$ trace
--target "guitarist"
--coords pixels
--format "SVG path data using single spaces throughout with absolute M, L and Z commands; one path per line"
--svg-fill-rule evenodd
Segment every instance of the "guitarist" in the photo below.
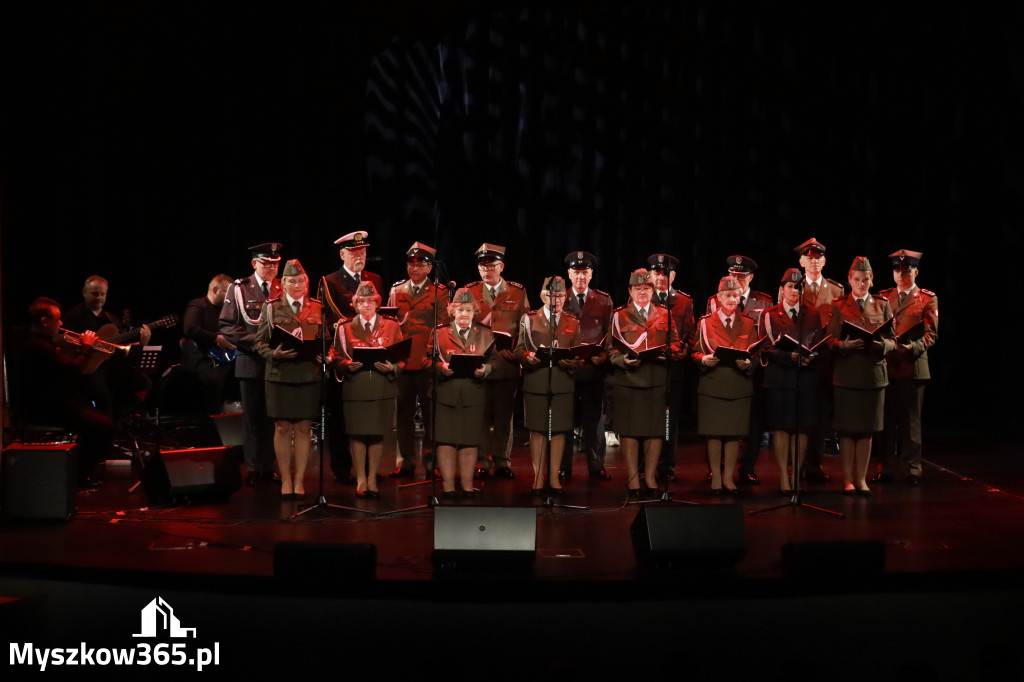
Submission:
M 151 386 L 151 380 L 140 372 L 133 372 L 124 357 L 112 356 L 108 362 L 104 362 L 92 373 L 84 376 L 87 394 L 99 410 L 112 417 L 123 414 L 145 396 Z M 108 287 L 107 280 L 97 275 L 93 275 L 86 279 L 82 292 L 83 302 L 69 309 L 64 317 L 64 329 L 75 332 L 98 332 L 107 325 L 112 325 L 120 331 L 129 331 L 120 329 L 118 318 L 105 309 Z M 146 346 L 151 336 L 151 329 L 144 325 L 137 329 L 139 343 Z
M 221 412 L 226 382 L 233 379 L 236 346 L 220 332 L 219 317 L 232 279 L 224 274 L 218 274 L 209 283 L 206 296 L 194 299 L 188 303 L 183 319 L 182 369 L 195 375 L 201 385 L 204 414 L 217 414 Z

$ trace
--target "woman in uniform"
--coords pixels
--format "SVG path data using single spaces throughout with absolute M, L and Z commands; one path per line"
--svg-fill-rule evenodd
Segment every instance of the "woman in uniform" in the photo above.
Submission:
M 448 310 L 451 321 L 448 325 L 438 328 L 429 341 L 424 366 L 429 367 L 431 362 L 435 363 L 434 403 L 436 412 L 435 433 L 437 459 L 441 472 L 444 498 L 451 499 L 458 497 L 455 487 L 456 471 L 461 485 L 463 497 L 473 498 L 473 477 L 481 435 L 481 425 L 485 417 L 486 392 L 484 382 L 491 374 L 492 365 L 486 361 L 474 370 L 471 377 L 455 377 L 450 365 L 454 354 L 478 355 L 488 353 L 495 337 L 487 326 L 473 321 L 480 308 L 469 289 L 460 288 L 455 294 Z
M 363 363 L 353 360 L 353 349 L 361 347 L 388 347 L 402 340 L 400 325 L 393 318 L 376 314 L 382 300 L 372 282 L 363 281 L 350 301 L 358 314 L 350 320 L 338 326 L 334 343 L 335 364 L 344 371 L 343 409 L 351 457 L 356 470 L 357 488 L 356 494 L 358 498 L 378 499 L 377 473 L 383 450 L 383 436 L 392 429 L 394 422 L 396 387 L 396 375 L 402 365 L 384 361 L 375 362 L 372 367 L 364 367 Z
M 640 445 L 642 440 L 645 472 L 645 493 L 653 497 L 658 492 L 655 485 L 657 466 L 662 444 L 666 434 L 666 419 L 667 390 L 669 378 L 667 360 L 680 361 L 685 355 L 667 307 L 652 303 L 653 287 L 649 271 L 639 268 L 631 273 L 629 284 L 630 303 L 613 311 L 606 349 L 613 367 L 613 420 L 620 437 L 620 447 L 627 469 L 629 495 L 637 499 L 641 492 L 638 470 Z M 637 353 L 667 345 L 671 345 L 653 358 L 641 359 Z
M 763 312 L 759 322 L 759 337 L 768 337 L 773 346 L 761 354 L 761 361 L 765 368 L 763 384 L 769 426 L 774 429 L 774 450 L 780 474 L 780 492 L 787 494 L 792 491 L 793 482 L 788 472 L 788 463 L 791 456 L 793 461 L 792 473 L 794 477 L 800 472 L 808 444 L 808 432 L 816 428 L 818 417 L 818 401 L 817 392 L 819 363 L 815 363 L 818 353 L 807 355 L 798 348 L 788 346 L 783 337 L 788 337 L 806 348 L 811 348 L 820 341 L 824 334 L 819 313 L 813 307 L 802 304 L 803 274 L 797 268 L 790 268 L 784 274 L 780 284 L 781 302 Z
M 562 310 L 566 299 L 566 285 L 563 278 L 556 276 L 547 279 L 540 296 L 545 305 L 540 309 L 526 314 L 521 319 L 515 356 L 523 367 L 524 426 L 530 433 L 530 451 L 534 469 L 533 494 L 541 497 L 549 488 L 552 495 L 561 494 L 561 486 L 558 476 L 566 433 L 573 430 L 574 371 L 578 363 L 574 358 L 556 360 L 553 368 L 549 368 L 549 356 L 537 352 L 547 348 L 570 348 L 578 344 L 580 329 L 578 319 Z M 549 427 L 549 391 L 551 412 L 550 443 L 547 442 Z
M 304 480 L 310 451 L 312 421 L 319 411 L 320 397 L 320 360 L 291 349 L 285 349 L 281 344 L 271 347 L 271 332 L 276 327 L 302 340 L 314 340 L 321 336 L 321 311 L 319 301 L 308 297 L 308 278 L 300 262 L 293 259 L 286 263 L 281 279 L 283 296 L 265 302 L 255 340 L 256 349 L 266 362 L 265 379 L 267 415 L 275 421 L 274 446 L 281 482 L 281 493 L 284 498 L 296 499 L 305 495 Z
M 720 495 L 724 492 L 735 494 L 735 467 L 738 457 L 740 440 L 749 433 L 751 402 L 754 391 L 752 360 L 746 358 L 723 363 L 714 353 L 719 346 L 744 349 L 757 340 L 757 329 L 753 320 L 737 312 L 740 295 L 740 285 L 731 277 L 724 277 L 719 281 L 716 310 L 702 317 L 698 324 L 698 337 L 692 357 L 701 370 L 698 392 L 698 433 L 706 437 L 708 462 L 712 473 L 711 494 Z
M 845 320 L 872 332 L 893 317 L 888 301 L 883 297 L 874 297 L 869 293 L 873 282 L 873 271 L 867 257 L 858 257 L 853 260 L 848 277 L 851 293 L 833 300 L 829 330 L 834 359 L 833 385 L 835 393 L 834 427 L 840 436 L 840 455 L 845 481 L 844 494 L 871 495 L 866 480 L 871 452 L 873 434 L 882 430 L 884 417 L 884 390 L 888 383 L 885 353 L 895 348 L 895 334 L 890 326 L 880 339 L 866 343 L 863 339 L 843 338 L 842 324 Z

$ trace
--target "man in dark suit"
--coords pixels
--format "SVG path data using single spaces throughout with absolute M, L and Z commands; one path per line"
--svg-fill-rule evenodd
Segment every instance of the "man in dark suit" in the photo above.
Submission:
M 520 320 L 530 310 L 527 294 L 522 284 L 506 281 L 503 277 L 505 247 L 484 243 L 475 252 L 481 280 L 466 287 L 480 305 L 480 311 L 474 320 L 490 327 L 493 332 L 503 332 L 511 335 L 511 349 L 498 351 L 493 361 L 493 370 L 487 383 L 487 418 L 483 426 L 484 434 L 481 443 L 491 443 L 492 447 L 482 446 L 479 451 L 476 477 L 483 478 L 489 475 L 491 464 L 497 478 L 510 479 L 515 478 L 509 464 L 512 440 L 512 420 L 515 407 L 515 397 L 520 375 L 519 365 L 513 353 L 517 340 Z M 486 437 L 493 426 L 493 440 Z
M 804 276 L 802 304 L 818 311 L 824 329 L 829 326 L 833 300 L 845 294 L 845 288 L 841 283 L 824 277 L 822 272 L 826 262 L 826 247 L 813 237 L 793 249 L 799 256 L 799 261 Z M 825 436 L 832 433 L 833 392 L 832 387 L 832 366 L 830 353 L 823 353 L 820 357 L 818 396 L 819 403 L 818 424 L 808 433 L 808 445 L 802 475 L 807 482 L 824 484 L 831 481 L 831 476 L 822 470 L 822 458 Z
M 740 291 L 740 301 L 736 312 L 752 320 L 756 328 L 760 319 L 761 312 L 773 305 L 773 299 L 765 293 L 751 290 L 751 283 L 758 265 L 753 259 L 741 255 L 733 255 L 728 257 L 726 262 L 729 273 L 738 283 Z M 763 397 L 760 390 L 762 375 L 760 363 L 754 363 L 754 393 L 751 404 L 751 423 L 745 449 L 740 458 L 739 474 L 737 484 L 742 485 L 756 485 L 760 482 L 755 470 L 762 438 L 762 426 L 764 419 L 764 410 Z M 706 312 L 711 313 L 717 310 L 718 300 L 715 295 L 709 299 Z
M 351 300 L 362 281 L 370 281 L 378 292 L 383 291 L 381 276 L 365 270 L 369 234 L 365 231 L 354 231 L 335 240 L 334 244 L 339 247 L 339 253 L 342 263 L 338 270 L 323 277 L 322 282 L 323 288 L 322 301 L 325 305 L 327 322 L 326 332 L 332 336 L 338 324 L 354 317 L 356 313 L 351 304 Z M 352 474 L 352 465 L 341 407 L 342 384 L 332 380 L 328 384 L 327 399 L 328 410 L 334 412 L 327 421 L 327 438 L 331 455 L 331 468 L 337 480 L 355 485 L 356 479 Z
M 228 289 L 219 317 L 220 334 L 237 348 L 235 375 L 239 382 L 243 415 L 244 455 L 247 471 L 246 485 L 253 486 L 260 482 L 274 480 L 276 459 L 273 447 L 274 426 L 267 416 L 264 377 L 265 362 L 255 349 L 254 342 L 265 301 L 281 296 L 281 287 L 276 277 L 281 259 L 282 244 L 271 242 L 249 247 L 254 274 L 235 280 Z
M 578 367 L 575 373 L 574 419 L 580 429 L 580 450 L 585 456 L 590 478 L 599 481 L 612 480 L 604 466 L 606 447 L 604 435 L 604 384 L 607 373 L 606 354 L 602 352 L 588 363 Z M 589 287 L 597 261 L 597 257 L 587 251 L 575 251 L 566 255 L 565 260 L 571 285 L 563 311 L 578 317 L 580 324 L 579 344 L 603 344 L 608 331 L 613 304 L 608 293 Z M 573 444 L 567 443 L 563 452 L 559 477 L 563 482 L 572 478 Z
M 654 287 L 653 301 L 657 304 L 665 305 L 669 310 L 678 339 L 682 346 L 683 358 L 688 358 L 693 344 L 695 328 L 692 298 L 688 295 L 673 288 L 678 260 L 674 256 L 659 253 L 649 256 L 647 260 Z M 658 466 L 658 477 L 676 481 L 675 470 L 676 451 L 678 444 L 679 419 L 681 415 L 685 385 L 686 373 L 691 363 L 678 361 L 671 364 L 669 402 L 671 417 L 668 442 L 662 449 Z
M 922 441 L 921 418 L 925 385 L 930 378 L 928 351 L 937 341 L 938 329 L 938 308 L 937 297 L 933 292 L 917 287 L 916 280 L 921 253 L 902 249 L 890 255 L 896 287 L 882 292 L 878 295 L 887 299 L 893 312 L 897 346 L 886 357 L 889 380 L 885 398 L 885 417 L 881 451 L 882 471 L 873 479 L 880 483 L 890 482 L 895 475 L 905 475 L 908 485 L 920 485 L 922 473 Z

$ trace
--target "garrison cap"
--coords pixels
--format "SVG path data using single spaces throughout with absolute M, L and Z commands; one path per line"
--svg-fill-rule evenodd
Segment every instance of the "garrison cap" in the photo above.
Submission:
M 785 285 L 787 283 L 791 282 L 795 284 L 800 284 L 804 279 L 803 273 L 797 268 L 790 268 L 785 271 L 779 284 Z

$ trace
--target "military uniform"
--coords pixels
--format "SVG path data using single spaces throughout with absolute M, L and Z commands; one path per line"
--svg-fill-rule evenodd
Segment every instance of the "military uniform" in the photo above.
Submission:
M 439 445 L 444 444 L 460 447 L 479 447 L 484 434 L 477 426 L 484 421 L 487 401 L 487 379 L 493 371 L 494 352 L 486 365 L 486 373 L 484 379 L 446 377 L 438 370 L 438 381 L 434 388 L 434 397 L 437 402 L 436 412 L 435 439 Z M 475 322 L 470 326 L 466 342 L 462 340 L 456 329 L 456 325 L 453 320 L 449 325 L 439 327 L 436 334 L 437 354 L 445 363 L 449 363 L 453 354 L 460 353 L 476 354 L 484 352 L 493 342 L 494 338 L 487 326 Z M 434 339 L 429 338 L 425 363 L 427 368 L 434 355 Z M 470 483 L 463 481 L 464 487 Z
M 349 319 L 355 317 L 356 313 L 351 304 L 351 300 L 361 282 L 367 281 L 372 283 L 378 292 L 383 291 L 382 281 L 380 275 L 363 270 L 358 273 L 358 277 L 354 277 L 343 267 L 339 267 L 338 270 L 323 277 L 325 296 L 325 303 L 327 307 L 327 319 L 329 326 L 333 326 L 343 319 Z
M 345 371 L 340 372 L 344 378 L 343 407 L 348 435 L 382 436 L 390 432 L 394 422 L 396 387 L 396 374 L 401 372 L 397 366 L 395 373 L 383 374 L 375 369 L 364 369 L 354 373 Z M 339 326 L 336 332 L 333 349 L 337 357 L 344 361 L 352 361 L 352 349 L 359 347 L 386 347 L 401 341 L 403 337 L 398 321 L 390 317 L 377 314 L 369 331 L 365 327 L 365 321 L 360 315 Z
M 574 409 L 574 420 L 580 424 L 581 436 L 581 450 L 586 458 L 588 472 L 594 474 L 604 469 L 606 446 L 604 435 L 604 384 L 608 371 L 608 364 L 596 365 L 589 361 L 575 370 Z M 607 338 L 613 306 L 612 299 L 607 293 L 590 287 L 586 293 L 582 307 L 575 291 L 569 289 L 563 311 L 573 315 L 578 319 L 580 328 L 579 343 L 603 343 Z M 571 443 L 567 443 L 562 457 L 561 470 L 571 477 L 573 453 Z
M 614 394 L 614 426 L 621 435 L 642 439 L 665 436 L 665 408 L 669 369 L 663 362 L 643 361 L 638 367 L 628 367 L 625 362 L 627 356 L 614 346 L 613 337 L 640 351 L 671 343 L 671 360 L 678 361 L 684 357 L 684 350 L 667 307 L 650 303 L 647 320 L 643 318 L 632 302 L 613 311 L 610 333 L 605 346 L 613 366 Z
M 265 362 L 265 372 L 267 415 L 272 418 L 301 420 L 314 418 L 319 414 L 320 400 L 320 364 L 310 359 L 297 358 L 289 359 L 273 359 L 274 348 L 270 344 L 272 325 L 294 334 L 300 328 L 303 341 L 315 339 L 321 336 L 321 305 L 319 301 L 306 296 L 297 314 L 285 297 L 268 300 L 264 306 L 256 336 L 254 346 Z
M 549 319 L 541 309 L 522 316 L 515 353 L 523 369 L 524 425 L 527 430 L 547 434 L 547 399 L 549 388 L 552 394 L 552 433 L 562 433 L 573 430 L 573 415 L 574 373 L 555 364 L 553 370 L 549 372 L 548 362 L 543 361 L 538 365 L 527 364 L 525 360 L 530 352 L 536 352 L 540 346 L 549 347 L 568 348 L 579 344 L 580 327 L 579 320 L 564 311 L 558 314 L 553 332 Z
M 832 336 L 830 342 L 834 360 L 833 384 L 835 391 L 835 428 L 842 434 L 868 434 L 882 430 L 883 423 L 884 389 L 889 383 L 884 352 L 880 354 L 869 348 L 861 350 L 844 350 L 840 349 L 842 322 L 847 321 L 869 330 L 876 328 L 893 316 L 886 299 L 868 294 L 863 312 L 852 294 L 833 300 L 829 332 Z M 886 351 L 893 347 L 895 338 L 891 331 L 885 335 L 884 343 Z
M 691 356 L 702 371 L 698 391 L 698 434 L 715 437 L 741 437 L 748 434 L 750 421 L 751 403 L 755 390 L 753 378 L 755 362 L 746 370 L 723 363 L 710 367 L 703 364 L 703 358 L 707 355 L 712 355 L 719 346 L 734 348 L 745 348 L 757 340 L 757 327 L 752 318 L 739 314 L 738 309 L 730 329 L 726 328 L 717 312 L 707 314 L 701 318 L 697 325 L 697 339 Z
M 815 309 L 819 314 L 823 328 L 828 328 L 832 309 L 831 304 L 834 299 L 844 295 L 845 291 L 844 287 L 836 281 L 823 277 L 820 285 L 813 286 L 805 280 L 803 287 L 803 294 L 800 305 Z
M 244 456 L 248 471 L 257 474 L 274 472 L 275 456 L 273 448 L 273 424 L 267 419 L 264 374 L 266 362 L 259 354 L 254 344 L 264 305 L 267 300 L 279 298 L 282 293 L 278 279 L 268 282 L 266 295 L 255 274 L 236 280 L 228 289 L 219 317 L 220 333 L 237 347 L 235 375 L 239 382 L 243 414 Z
M 885 402 L 885 425 L 882 443 L 882 458 L 883 472 L 890 474 L 899 473 L 919 477 L 922 473 L 921 457 L 922 449 L 921 417 L 925 384 L 930 378 L 928 351 L 938 339 L 938 310 L 937 295 L 916 285 L 901 300 L 897 287 L 882 292 L 878 295 L 887 300 L 895 318 L 894 331 L 898 337 L 920 322 L 924 323 L 924 336 L 910 343 L 910 350 L 898 346 L 886 355 L 889 380 Z
M 435 325 L 435 304 L 436 308 L 436 326 L 446 325 L 449 318 L 447 308 L 450 294 L 444 285 L 434 285 L 428 278 L 423 281 L 420 287 L 414 287 L 411 280 L 403 280 L 395 283 L 390 292 L 387 306 L 397 308 L 396 314 L 404 338 L 413 338 L 409 359 L 404 370 L 397 378 L 397 407 L 396 424 L 398 447 L 402 461 L 401 468 L 412 474 L 416 460 L 414 419 L 417 399 L 422 410 L 427 439 L 431 438 L 430 372 L 423 369 L 426 357 L 426 349 Z
M 820 354 L 808 365 L 797 368 L 789 350 L 784 351 L 771 347 L 762 352 L 760 357 L 764 368 L 763 386 L 767 411 L 767 421 L 770 428 L 793 433 L 799 425 L 799 431 L 805 433 L 817 428 L 819 399 L 818 390 L 820 383 L 819 375 L 821 371 Z M 788 336 L 809 348 L 818 343 L 824 334 L 819 313 L 812 307 L 800 303 L 796 321 L 785 309 L 785 304 L 781 303 L 763 311 L 759 325 L 759 337 L 768 336 L 773 344 L 784 336 Z M 799 415 L 797 415 L 797 401 L 799 401 Z
M 493 371 L 490 381 L 486 384 L 488 397 L 486 415 L 480 440 L 482 444 L 477 466 L 487 470 L 492 464 L 489 460 L 486 444 L 492 442 L 490 457 L 496 469 L 510 468 L 510 457 L 512 441 L 512 422 L 515 406 L 514 402 L 520 375 L 519 364 L 508 360 L 496 353 L 492 359 Z M 512 334 L 513 349 L 517 341 L 519 321 L 530 310 L 526 291 L 522 285 L 502 279 L 497 288 L 496 294 L 492 297 L 488 287 L 481 281 L 466 286 L 480 306 L 480 311 L 475 317 L 475 321 L 484 324 L 494 331 Z M 487 437 L 493 425 L 493 441 Z
M 740 484 L 748 482 L 752 478 L 756 479 L 754 469 L 760 453 L 761 436 L 763 429 L 765 407 L 761 387 L 763 376 L 759 363 L 754 363 L 752 376 L 754 391 L 750 407 L 750 423 L 744 451 L 740 455 L 739 469 L 741 476 Z M 748 294 L 742 297 L 736 313 L 751 320 L 756 331 L 763 311 L 775 304 L 773 299 L 763 292 L 748 290 Z M 719 304 L 716 296 L 712 296 L 708 302 L 707 313 L 717 312 Z

